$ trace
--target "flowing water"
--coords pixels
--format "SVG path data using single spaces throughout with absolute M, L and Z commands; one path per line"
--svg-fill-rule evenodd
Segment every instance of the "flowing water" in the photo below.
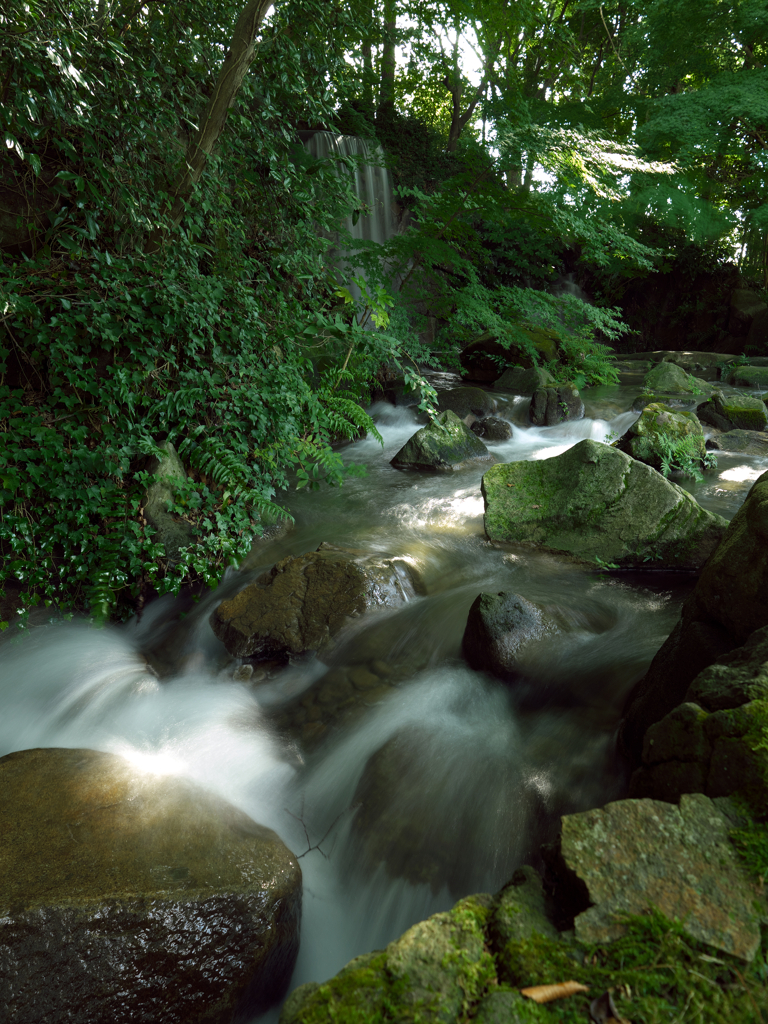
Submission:
M 140 622 L 99 630 L 74 622 L 39 626 L 0 646 L 0 754 L 36 746 L 88 747 L 122 754 L 150 772 L 182 774 L 216 791 L 277 832 L 300 858 L 304 877 L 304 913 L 301 952 L 292 984 L 327 978 L 357 954 L 383 946 L 412 924 L 473 891 L 496 891 L 524 861 L 536 863 L 539 844 L 553 836 L 559 815 L 604 803 L 626 792 L 626 768 L 615 754 L 615 731 L 625 697 L 669 632 L 694 578 L 676 573 L 613 573 L 544 556 L 495 549 L 483 538 L 480 468 L 450 474 L 402 473 L 388 462 L 418 426 L 416 410 L 380 405 L 372 409 L 385 445 L 369 437 L 344 448 L 344 459 L 369 466 L 367 477 L 351 479 L 342 489 L 284 496 L 297 522 L 280 537 L 258 543 L 240 572 L 229 572 L 216 592 L 189 609 L 166 597 L 147 608 Z M 217 601 L 284 556 L 312 550 L 322 541 L 395 557 L 417 578 L 419 595 L 398 609 L 364 615 L 326 659 L 297 662 L 284 670 L 239 683 L 207 620 Z M 509 687 L 469 669 L 461 656 L 461 639 L 469 607 L 479 591 L 513 591 L 546 606 L 560 629 L 529 657 L 526 688 Z M 500 413 L 514 425 L 512 439 L 488 445 L 500 461 L 551 458 L 586 436 L 599 440 L 624 431 L 634 419 L 631 388 L 588 392 L 587 419 L 557 427 L 537 429 L 525 426 L 526 400 L 499 394 Z M 768 460 L 721 455 L 718 468 L 692 489 L 704 504 L 731 518 Z M 365 682 L 343 715 L 314 701 L 319 687 L 339 685 L 349 705 L 350 679 Z M 439 387 L 456 383 L 442 376 Z

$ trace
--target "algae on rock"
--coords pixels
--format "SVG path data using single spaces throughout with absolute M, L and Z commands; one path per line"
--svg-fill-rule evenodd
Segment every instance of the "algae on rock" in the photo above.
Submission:
M 395 468 L 440 471 L 450 471 L 457 470 L 471 463 L 492 461 L 493 457 L 482 442 L 454 412 L 447 410 L 438 416 L 432 422 L 415 433 L 392 459 L 391 463 Z
M 728 525 L 724 518 L 704 510 L 689 493 L 667 480 L 651 468 L 609 446 L 586 439 L 559 456 L 547 460 L 498 464 L 483 475 L 482 491 L 485 502 L 485 529 L 490 540 L 565 553 L 582 560 L 611 562 L 621 566 L 640 566 L 650 562 L 656 567 L 701 568 L 718 543 Z

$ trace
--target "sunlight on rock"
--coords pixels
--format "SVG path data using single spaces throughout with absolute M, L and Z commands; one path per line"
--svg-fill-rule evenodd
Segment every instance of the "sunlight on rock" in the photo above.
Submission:
M 147 774 L 163 776 L 168 775 L 183 775 L 186 766 L 181 760 L 169 752 L 161 750 L 155 751 L 147 751 L 125 745 L 115 751 L 127 760 L 137 769 Z

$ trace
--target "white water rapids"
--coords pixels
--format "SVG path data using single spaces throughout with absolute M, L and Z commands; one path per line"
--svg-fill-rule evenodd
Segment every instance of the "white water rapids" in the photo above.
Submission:
M 326 979 L 356 955 L 384 945 L 414 922 L 449 906 L 465 892 L 496 890 L 552 836 L 559 815 L 604 803 L 625 791 L 625 770 L 614 753 L 615 731 L 624 698 L 670 630 L 692 579 L 682 573 L 606 574 L 549 557 L 513 555 L 489 546 L 482 531 L 481 468 L 440 475 L 397 472 L 388 462 L 418 426 L 413 410 L 381 405 L 373 410 L 386 444 L 367 438 L 344 449 L 345 459 L 369 465 L 369 475 L 324 493 L 285 495 L 297 524 L 279 540 L 256 545 L 243 574 L 232 573 L 182 620 L 170 598 L 150 606 L 140 622 L 99 630 L 74 621 L 37 627 L 0 645 L 0 754 L 40 746 L 88 747 L 121 754 L 149 772 L 182 774 L 215 791 L 278 833 L 298 856 L 305 876 L 302 944 L 293 984 Z M 322 540 L 401 557 L 418 571 L 425 593 L 398 611 L 372 614 L 358 623 L 348 642 L 333 653 L 332 667 L 376 657 L 411 666 L 413 671 L 348 727 L 331 731 L 309 755 L 272 725 L 274 714 L 309 688 L 327 669 L 316 660 L 296 665 L 262 685 L 236 682 L 207 620 L 220 597 L 280 558 L 314 549 Z M 563 628 L 526 666 L 538 689 L 535 700 L 467 668 L 459 646 L 468 609 L 479 592 L 513 591 L 555 609 Z M 513 423 L 513 439 L 488 446 L 501 461 L 554 457 L 585 436 L 600 440 L 626 429 L 633 417 L 630 391 L 615 389 L 589 394 L 588 419 L 540 430 L 523 426 L 524 405 L 509 395 L 500 412 Z M 731 517 L 768 460 L 721 455 L 719 468 L 693 489 L 704 505 Z M 151 650 L 171 667 L 161 682 L 149 669 L 143 653 Z M 382 786 L 365 784 L 367 766 L 374 755 Z

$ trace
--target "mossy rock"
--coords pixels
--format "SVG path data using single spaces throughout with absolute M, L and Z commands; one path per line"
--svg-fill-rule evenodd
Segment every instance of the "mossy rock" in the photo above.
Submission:
M 509 391 L 515 394 L 523 396 L 533 395 L 538 388 L 547 386 L 555 383 L 554 377 L 546 369 L 539 367 L 524 368 L 519 366 L 514 366 L 507 368 L 494 384 L 495 389 Z
M 695 413 L 687 411 L 677 411 L 661 403 L 652 403 L 645 407 L 638 420 L 630 427 L 627 445 L 629 452 L 632 457 L 658 467 L 660 463 L 657 438 L 662 437 L 676 443 L 687 437 L 695 438 L 695 449 L 702 460 L 706 455 L 706 451 L 703 428 Z
M 728 383 L 735 387 L 739 387 L 761 389 L 768 388 L 768 367 L 746 365 L 735 368 L 728 377 Z
M 533 393 L 529 414 L 532 425 L 540 426 L 552 426 L 564 422 L 584 418 L 585 407 L 579 391 L 575 386 L 568 384 L 564 385 L 552 385 L 539 388 Z
M 486 947 L 485 930 L 493 903 L 492 896 L 482 894 L 465 898 L 450 911 L 435 915 L 415 925 L 381 952 L 358 958 L 328 982 L 312 988 L 305 987 L 300 998 L 296 993 L 281 1015 L 280 1024 L 325 1024 L 332 1019 L 347 1024 L 382 1024 L 395 1021 L 401 1024 L 451 1024 L 465 1018 L 467 1010 L 478 1002 L 496 977 L 495 962 Z
M 653 368 L 644 378 L 644 391 L 649 394 L 687 394 L 694 395 L 702 392 L 702 383 L 675 363 L 669 362 L 662 362 Z
M 715 392 L 710 400 L 700 405 L 697 411 L 701 421 L 726 432 L 735 429 L 762 431 L 768 426 L 768 410 L 764 402 L 759 398 L 735 394 L 726 395 L 722 392 Z
M 482 420 L 496 411 L 496 402 L 488 393 L 477 387 L 459 387 L 439 392 L 437 402 L 438 409 L 442 412 L 449 410 L 470 425 L 473 420 L 478 419 Z
M 483 475 L 482 490 L 485 501 L 485 529 L 490 540 L 563 553 L 594 564 L 597 559 L 622 566 L 641 566 L 651 561 L 655 567 L 700 568 L 715 548 L 729 524 L 721 517 L 702 509 L 691 495 L 647 466 L 609 446 L 585 439 L 560 456 L 546 460 L 496 465 Z
M 390 463 L 396 468 L 435 471 L 454 471 L 473 463 L 490 461 L 494 458 L 482 442 L 454 412 L 448 410 L 438 415 L 436 419 L 413 435 L 393 458 Z
M 763 431 L 736 429 L 714 436 L 707 442 L 709 447 L 723 451 L 751 455 L 768 456 L 768 434 Z

